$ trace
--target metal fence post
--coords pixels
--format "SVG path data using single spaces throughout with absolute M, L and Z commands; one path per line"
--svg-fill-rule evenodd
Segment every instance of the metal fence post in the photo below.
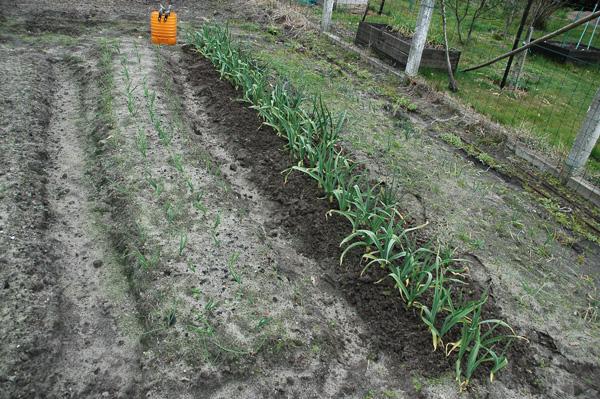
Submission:
M 565 162 L 561 171 L 561 178 L 564 183 L 572 176 L 580 174 L 583 172 L 585 165 L 595 146 L 600 136 L 600 90 L 598 90 L 589 109 L 583 124 L 576 138 L 572 148 Z

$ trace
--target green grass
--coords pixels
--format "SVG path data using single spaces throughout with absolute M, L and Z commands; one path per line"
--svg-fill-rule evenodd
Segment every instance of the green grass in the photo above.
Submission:
M 580 126 L 600 80 L 600 69 L 599 65 L 579 66 L 571 64 L 559 64 L 538 55 L 529 54 L 522 89 L 517 93 L 507 90 L 501 91 L 498 86 L 507 62 L 502 61 L 489 67 L 468 73 L 458 72 L 456 76 L 460 89 L 456 96 L 493 120 L 502 124 L 532 133 L 561 152 L 568 151 Z M 471 42 L 467 44 L 459 43 L 453 16 L 448 10 L 449 36 L 450 45 L 462 51 L 459 69 L 478 64 L 511 48 L 516 27 L 513 23 L 508 36 L 503 36 L 504 22 L 499 12 L 484 17 L 476 24 Z M 403 32 L 409 32 L 414 29 L 417 12 L 417 6 L 411 10 L 409 0 L 387 0 L 384 15 L 370 15 L 367 21 L 386 23 Z M 362 16 L 341 11 L 335 11 L 333 19 L 346 35 L 346 40 L 352 40 Z M 423 69 L 420 74 L 438 90 L 447 90 L 447 77 L 445 72 Z M 555 14 L 548 24 L 546 31 L 533 33 L 535 38 L 571 22 L 566 16 L 569 10 L 565 9 Z M 434 14 L 428 41 L 435 43 L 442 43 L 441 17 L 438 9 Z M 594 148 L 589 167 L 595 172 L 600 171 L 600 144 Z M 577 41 L 584 27 L 575 30 L 553 40 Z M 600 34 L 597 33 L 592 45 L 600 47 Z M 590 28 L 583 43 L 587 44 L 592 28 Z M 312 8 L 317 13 L 321 12 L 318 8 Z

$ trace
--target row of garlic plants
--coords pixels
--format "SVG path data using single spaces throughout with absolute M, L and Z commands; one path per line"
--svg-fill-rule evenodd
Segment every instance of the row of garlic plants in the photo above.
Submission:
M 169 235 L 175 237 L 176 243 L 172 246 L 176 251 L 172 251 L 180 260 L 185 261 L 189 270 L 195 271 L 195 267 L 186 254 L 189 244 L 187 228 L 184 223 L 180 223 L 188 205 L 187 198 L 191 196 L 192 205 L 206 216 L 206 209 L 202 201 L 202 193 L 195 188 L 191 177 L 186 167 L 183 155 L 174 148 L 172 144 L 177 132 L 173 122 L 162 117 L 156 101 L 158 95 L 148 82 L 148 76 L 143 76 L 140 83 L 134 81 L 135 73 L 142 73 L 142 60 L 139 45 L 134 41 L 134 52 L 137 65 L 129 54 L 121 54 L 121 76 L 126 97 L 126 102 L 129 115 L 129 123 L 136 129 L 135 145 L 141 159 L 141 165 L 146 182 L 163 214 Z M 167 255 L 160 246 L 150 244 L 147 240 L 146 234 L 142 233 L 143 238 L 138 244 L 132 244 L 129 253 L 140 269 L 147 271 L 156 267 Z M 163 177 L 152 172 L 151 141 L 149 135 L 156 134 L 157 142 L 166 153 L 169 164 L 176 173 L 171 187 L 167 187 Z M 159 47 L 155 47 L 154 55 L 159 69 L 162 68 Z M 133 66 L 138 66 L 134 74 L 129 68 Z M 144 97 L 139 100 L 137 94 L 140 90 Z M 181 201 L 175 201 L 172 197 L 179 197 Z M 169 92 L 168 86 L 164 88 Z
M 393 282 L 407 308 L 416 310 L 432 335 L 433 349 L 445 351 L 446 355 L 455 357 L 456 378 L 461 389 L 466 387 L 479 366 L 487 363 L 492 382 L 494 375 L 509 364 L 506 353 L 512 341 L 517 337 L 511 327 L 502 320 L 482 318 L 482 311 L 488 297 L 486 292 L 480 299 L 469 301 L 456 298 L 456 285 L 466 284 L 464 280 L 467 271 L 453 255 L 453 251 L 443 251 L 417 245 L 414 240 L 414 231 L 425 226 L 410 227 L 398 209 L 398 205 L 391 193 L 377 185 L 370 185 L 364 167 L 348 158 L 340 143 L 340 133 L 345 119 L 344 115 L 335 118 L 319 98 L 306 98 L 282 79 L 275 78 L 246 52 L 234 43 L 227 28 L 213 24 L 205 24 L 200 30 L 189 34 L 187 40 L 202 55 L 212 62 L 222 77 L 243 93 L 243 99 L 257 111 L 264 122 L 287 140 L 287 147 L 298 163 L 289 170 L 305 173 L 316 181 L 332 204 L 337 203 L 337 208 L 330 211 L 346 218 L 352 226 L 352 232 L 340 244 L 344 249 L 340 258 L 340 263 L 349 251 L 359 248 L 364 251 L 362 257 L 365 263 L 364 273 L 372 266 L 384 268 Z

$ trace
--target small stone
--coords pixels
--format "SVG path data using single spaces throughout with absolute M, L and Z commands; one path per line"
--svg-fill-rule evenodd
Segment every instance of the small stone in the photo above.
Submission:
M 107 398 L 109 397 L 109 393 L 110 392 L 106 391 L 104 392 L 103 392 L 101 396 Z
M 235 171 L 237 171 L 237 165 L 235 163 L 231 163 L 233 164 L 230 164 L 230 170 Z
M 103 264 L 104 263 L 100 260 L 94 260 L 92 265 L 93 265 L 94 268 L 100 268 Z
M 9 281 L 7 280 L 5 280 L 3 286 L 4 289 L 9 289 L 10 287 Z
M 68 176 L 67 173 L 65 173 L 60 177 L 63 179 L 67 179 Z

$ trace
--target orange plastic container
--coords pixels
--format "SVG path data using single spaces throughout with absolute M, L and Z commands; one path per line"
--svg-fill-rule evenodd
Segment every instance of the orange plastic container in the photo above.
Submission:
M 152 43 L 156 44 L 175 45 L 177 40 L 177 15 L 175 12 L 171 12 L 166 21 L 162 18 L 158 20 L 159 11 L 152 11 L 150 16 L 151 38 Z

